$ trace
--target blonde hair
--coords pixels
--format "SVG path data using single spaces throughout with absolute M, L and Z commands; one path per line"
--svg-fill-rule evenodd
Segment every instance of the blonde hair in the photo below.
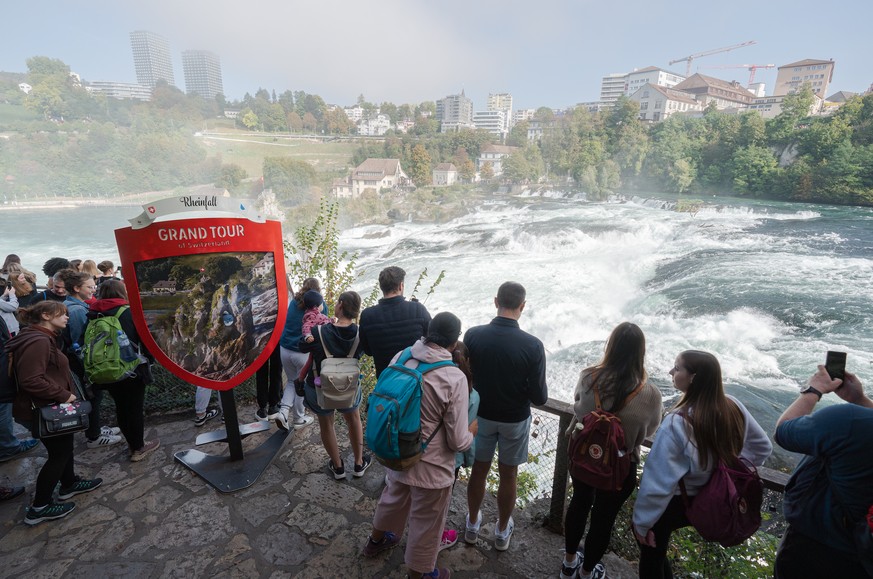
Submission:
M 9 263 L 8 270 L 8 278 L 16 292 L 16 296 L 20 298 L 28 295 L 33 291 L 36 280 L 36 275 L 23 267 L 18 263 Z M 20 274 L 24 274 L 25 281 L 21 283 L 18 279 Z
M 97 267 L 96 261 L 88 259 L 82 263 L 82 271 L 86 273 L 90 274 L 95 277 L 99 277 L 101 274 Z

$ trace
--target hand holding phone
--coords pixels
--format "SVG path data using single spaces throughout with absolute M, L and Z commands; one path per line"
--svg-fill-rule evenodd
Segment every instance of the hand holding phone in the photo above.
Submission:
M 847 353 L 845 352 L 833 351 L 828 351 L 826 355 L 825 367 L 832 380 L 835 379 L 845 380 L 845 372 Z

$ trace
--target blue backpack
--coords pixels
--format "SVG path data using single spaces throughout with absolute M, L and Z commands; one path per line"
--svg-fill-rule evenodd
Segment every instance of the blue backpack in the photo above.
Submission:
M 373 391 L 369 396 L 366 429 L 366 443 L 381 464 L 392 470 L 403 471 L 409 470 L 419 461 L 427 446 L 442 426 L 442 420 L 428 439 L 422 442 L 421 435 L 421 398 L 423 375 L 432 370 L 442 367 L 455 365 L 452 361 L 446 360 L 429 364 L 420 363 L 417 368 L 410 368 L 405 365 L 412 357 L 411 348 L 406 348 L 397 361 L 382 372 Z

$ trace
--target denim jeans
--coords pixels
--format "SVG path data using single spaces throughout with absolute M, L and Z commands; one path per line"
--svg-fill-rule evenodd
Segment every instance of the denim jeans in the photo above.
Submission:
M 7 456 L 17 452 L 20 445 L 20 440 L 14 434 L 14 425 L 12 412 L 13 403 L 0 403 L 0 456 Z

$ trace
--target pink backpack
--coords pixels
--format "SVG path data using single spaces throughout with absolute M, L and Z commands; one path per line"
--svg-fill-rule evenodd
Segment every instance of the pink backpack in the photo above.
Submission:
M 729 466 L 722 461 L 719 462 L 706 485 L 702 487 L 697 495 L 691 498 L 687 494 L 683 478 L 679 483 L 687 518 L 703 539 L 719 543 L 725 547 L 739 545 L 757 531 L 761 524 L 761 510 L 763 499 L 763 484 L 754 466 L 748 460 L 738 457 L 733 465 Z
M 583 417 L 582 421 L 577 423 L 568 445 L 569 471 L 572 477 L 598 490 L 613 492 L 621 490 L 622 485 L 629 473 L 632 453 L 627 448 L 622 422 L 616 413 L 630 402 L 641 390 L 645 383 L 642 383 L 627 396 L 619 408 L 613 413 L 602 409 L 599 393 L 595 380 L 593 386 L 595 401 L 595 409 Z

